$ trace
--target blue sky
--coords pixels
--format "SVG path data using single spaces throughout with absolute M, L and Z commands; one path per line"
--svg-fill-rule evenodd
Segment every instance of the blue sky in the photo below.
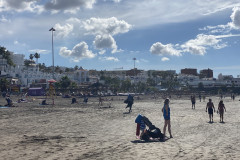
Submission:
M 197 68 L 198 70 L 210 68 L 214 70 L 214 78 L 220 73 L 227 75 L 232 75 L 235 77 L 240 74 L 239 52 L 240 48 L 240 4 L 239 0 L 170 0 L 87 0 L 5 0 L 0 0 L 0 45 L 17 54 L 25 54 L 28 59 L 30 54 L 36 52 L 40 53 L 39 63 L 44 63 L 48 66 L 52 65 L 51 32 L 48 31 L 53 26 L 56 30 L 54 33 L 54 49 L 55 65 L 73 67 L 76 65 L 81 66 L 86 69 L 109 70 L 113 70 L 117 68 L 129 69 L 133 68 L 134 63 L 132 59 L 136 58 L 136 68 L 147 70 L 151 69 L 158 70 L 165 70 L 174 69 L 179 73 L 182 68 Z

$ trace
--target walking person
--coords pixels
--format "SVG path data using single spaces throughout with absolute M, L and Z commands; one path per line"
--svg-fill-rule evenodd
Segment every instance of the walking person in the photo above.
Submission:
M 163 116 L 165 121 L 163 130 L 164 138 L 166 134 L 165 135 L 166 131 L 166 127 L 168 126 L 168 131 L 170 135 L 170 138 L 174 138 L 173 137 L 171 133 L 171 129 L 170 116 L 170 111 L 169 102 L 170 102 L 168 98 L 166 100 L 165 98 L 163 109 L 162 107 Z
M 129 107 L 129 113 L 132 112 L 132 106 L 134 102 L 134 99 L 132 95 L 130 93 L 125 101 L 125 103 L 127 103 L 126 109 L 127 108 Z
M 196 95 L 191 96 L 192 108 L 193 109 L 195 109 L 195 105 L 196 101 L 195 96 Z
M 222 100 L 219 102 L 218 109 L 218 111 L 217 111 L 220 115 L 220 123 L 224 123 L 223 119 L 224 111 L 224 109 L 226 113 L 226 109 L 224 104 Z
M 206 113 L 208 109 L 208 112 L 210 121 L 208 122 L 212 123 L 213 121 L 213 109 L 215 113 L 215 108 L 213 103 L 211 98 L 210 100 L 209 98 L 209 102 L 207 104 L 206 109 Z

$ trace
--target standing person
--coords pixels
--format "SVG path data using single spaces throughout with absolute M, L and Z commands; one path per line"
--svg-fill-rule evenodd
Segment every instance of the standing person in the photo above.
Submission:
M 129 108 L 129 113 L 132 112 L 132 106 L 134 102 L 134 99 L 132 95 L 130 93 L 125 101 L 127 102 L 127 104 L 126 108 L 130 107 Z
M 222 122 L 223 124 L 224 120 L 223 122 L 224 109 L 226 113 L 226 109 L 224 104 L 222 100 L 219 102 L 218 109 L 218 111 L 220 115 L 220 122 Z
M 211 99 L 209 99 L 209 103 L 208 101 L 206 108 L 206 113 L 208 108 L 208 112 L 210 121 L 208 122 L 213 122 L 213 109 L 215 113 L 215 109 L 214 104 L 213 104 Z
M 103 104 L 103 100 L 101 96 L 101 94 L 99 94 L 99 101 L 98 106 L 102 106 Z
M 191 96 L 192 108 L 193 109 L 195 109 L 195 105 L 196 101 L 195 96 L 196 95 Z
M 168 127 L 168 131 L 170 135 L 170 138 L 173 138 L 171 133 L 171 129 L 170 116 L 170 111 L 169 102 L 170 102 L 168 98 L 166 100 L 165 98 L 163 109 L 162 107 L 163 116 L 165 121 L 163 131 L 164 137 L 165 135 L 167 125 Z
M 205 95 L 203 95 L 203 100 L 205 103 Z

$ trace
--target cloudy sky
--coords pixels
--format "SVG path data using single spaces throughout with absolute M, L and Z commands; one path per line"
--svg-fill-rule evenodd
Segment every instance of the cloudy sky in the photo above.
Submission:
M 0 0 L 0 45 L 17 54 L 24 54 L 26 58 L 29 58 L 29 54 L 38 52 L 40 55 L 39 63 L 44 63 L 48 66 L 52 65 L 52 32 L 48 31 L 53 26 L 56 30 L 54 33 L 54 49 L 55 65 L 73 67 L 76 65 L 81 66 L 86 69 L 109 70 L 114 70 L 119 68 L 130 69 L 134 67 L 133 57 L 136 57 L 136 68 L 147 70 L 151 69 L 158 70 L 167 70 L 171 69 L 176 70 L 178 74 L 182 68 L 197 68 L 198 70 L 210 68 L 214 70 L 214 78 L 220 73 L 227 75 L 231 74 L 235 77 L 240 74 L 240 4 L 239 0 L 161 0 L 53 0 Z

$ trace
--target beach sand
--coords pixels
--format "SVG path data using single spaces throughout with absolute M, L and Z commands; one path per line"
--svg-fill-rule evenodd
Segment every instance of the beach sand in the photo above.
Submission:
M 109 160 L 118 159 L 162 159 L 190 160 L 197 159 L 216 159 L 220 160 L 229 159 L 240 159 L 240 125 L 239 106 L 238 96 L 234 102 L 228 97 L 223 100 L 227 110 L 224 116 L 225 123 L 220 123 L 218 114 L 214 112 L 214 123 L 208 123 L 209 117 L 205 111 L 207 100 L 203 102 L 196 101 L 196 110 L 191 109 L 191 105 L 190 98 L 180 99 L 174 98 L 170 100 L 172 132 L 173 137 L 164 142 L 154 141 L 148 142 L 144 142 L 136 138 L 136 127 L 135 118 L 139 113 L 147 117 L 156 126 L 163 130 L 164 120 L 161 111 L 163 104 L 163 99 L 152 100 L 148 97 L 142 96 L 143 100 L 135 100 L 132 110 L 134 111 L 129 114 L 122 99 L 114 97 L 114 101 L 110 102 L 104 102 L 103 107 L 98 106 L 97 98 L 89 98 L 89 104 L 70 104 L 72 99 L 62 98 L 58 97 L 55 101 L 55 105 L 40 106 L 41 99 L 36 98 L 30 103 L 19 103 L 18 107 L 8 108 L 0 108 L 0 159 L 7 160 L 12 159 L 16 160 L 41 159 L 100 159 Z M 219 97 L 212 97 L 216 110 L 219 101 Z M 5 100 L 1 97 L 0 104 L 5 104 Z M 169 136 L 168 131 L 166 135 Z

